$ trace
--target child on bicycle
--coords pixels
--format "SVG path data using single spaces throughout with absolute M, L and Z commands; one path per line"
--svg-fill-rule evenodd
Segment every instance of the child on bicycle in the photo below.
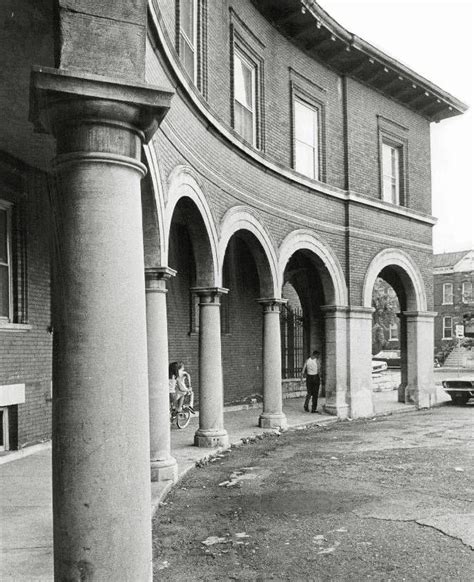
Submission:
M 170 401 L 171 406 L 178 412 L 181 412 L 185 399 L 188 399 L 186 404 L 190 411 L 194 414 L 193 403 L 194 405 L 194 394 L 192 390 L 190 374 L 184 370 L 184 362 L 180 362 L 172 362 L 169 367 L 169 379 Z

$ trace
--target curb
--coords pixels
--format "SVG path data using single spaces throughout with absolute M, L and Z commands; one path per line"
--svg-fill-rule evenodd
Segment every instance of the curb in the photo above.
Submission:
M 415 405 L 408 405 L 404 408 L 386 412 L 377 413 L 370 417 L 357 419 L 342 419 L 335 417 L 328 417 L 316 419 L 315 420 L 296 424 L 289 426 L 284 432 L 277 429 L 268 429 L 257 435 L 251 435 L 247 437 L 243 437 L 225 447 L 219 447 L 195 461 L 191 462 L 179 472 L 176 481 L 161 481 L 161 486 L 157 484 L 152 486 L 152 519 L 155 515 L 157 510 L 168 494 L 184 477 L 188 472 L 202 464 L 206 464 L 212 459 L 229 450 L 260 440 L 266 436 L 274 434 L 279 436 L 283 433 L 306 429 L 315 426 L 320 426 L 331 425 L 341 422 L 355 422 L 372 420 L 376 418 L 384 418 L 390 416 L 429 410 L 446 405 L 449 401 L 434 403 L 430 408 L 417 409 Z M 156 495 L 153 495 L 153 488 L 157 489 Z

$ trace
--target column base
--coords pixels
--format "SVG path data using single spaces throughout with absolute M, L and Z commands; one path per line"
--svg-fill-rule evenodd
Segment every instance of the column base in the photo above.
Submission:
M 178 473 L 178 468 L 176 459 L 174 457 L 170 457 L 165 460 L 152 460 L 150 464 L 151 472 L 151 481 L 156 482 L 168 480 L 175 482 L 177 481 Z
M 286 415 L 283 413 L 267 413 L 263 412 L 259 418 L 258 426 L 261 428 L 280 428 L 286 430 L 288 426 Z
M 374 409 L 372 395 L 372 388 L 359 388 L 358 390 L 354 390 L 351 395 L 350 414 L 351 418 L 355 419 L 358 418 L 366 418 L 374 416 Z
M 225 447 L 229 447 L 229 440 L 227 431 L 223 429 L 198 429 L 195 434 L 194 439 L 194 445 L 198 447 L 208 448 Z
M 346 405 L 325 404 L 322 409 L 328 414 L 335 416 L 339 418 L 344 419 L 348 418 L 349 414 L 349 407 L 350 406 Z

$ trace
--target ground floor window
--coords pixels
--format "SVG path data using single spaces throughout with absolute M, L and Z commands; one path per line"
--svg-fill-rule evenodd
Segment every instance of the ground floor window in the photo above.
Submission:
M 303 341 L 304 335 L 303 314 L 302 309 L 283 305 L 281 311 L 281 335 L 282 357 L 282 378 L 287 379 L 300 377 L 304 361 L 304 346 Z
M 448 316 L 444 316 L 446 317 L 443 317 L 443 339 L 451 339 L 452 337 L 452 317 Z
M 0 451 L 4 451 L 9 450 L 9 424 L 8 411 L 8 407 L 0 407 Z

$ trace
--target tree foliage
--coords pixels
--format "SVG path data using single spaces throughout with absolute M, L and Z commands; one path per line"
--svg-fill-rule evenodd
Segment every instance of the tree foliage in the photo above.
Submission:
M 384 348 L 388 341 L 390 325 L 398 323 L 397 315 L 400 310 L 399 301 L 393 287 L 381 278 L 377 278 L 374 287 L 372 295 L 372 306 L 374 310 L 373 316 L 372 353 L 376 354 Z

